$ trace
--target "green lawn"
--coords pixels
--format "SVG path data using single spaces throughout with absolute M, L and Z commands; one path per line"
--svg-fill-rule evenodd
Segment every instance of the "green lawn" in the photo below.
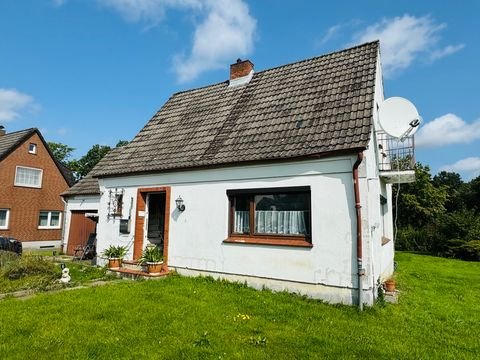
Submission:
M 0 302 L 0 357 L 12 359 L 25 359 L 34 355 L 36 359 L 86 358 L 97 359 L 165 359 L 197 358 L 228 359 L 235 358 L 258 359 L 308 359 L 312 358 L 419 359 L 475 359 L 480 353 L 480 264 L 404 253 L 399 253 L 396 258 L 399 264 L 397 284 L 402 293 L 399 305 L 376 306 L 360 314 L 355 307 L 333 306 L 285 293 L 276 294 L 266 291 L 256 291 L 241 285 L 214 281 L 208 278 L 186 278 L 174 276 L 158 281 L 112 283 L 105 286 L 51 294 L 45 293 L 27 300 L 8 299 Z

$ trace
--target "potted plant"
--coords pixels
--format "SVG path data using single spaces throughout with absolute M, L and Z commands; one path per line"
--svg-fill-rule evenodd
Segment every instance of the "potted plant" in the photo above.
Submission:
M 143 265 L 146 264 L 148 273 L 151 274 L 157 274 L 161 272 L 163 263 L 163 256 L 162 252 L 159 247 L 155 246 L 147 246 L 143 252 L 141 257 L 138 260 L 139 263 Z
M 123 246 L 118 246 L 110 245 L 108 248 L 103 251 L 103 256 L 107 258 L 108 258 L 108 268 L 113 269 L 117 269 L 121 267 L 123 257 L 126 255 L 127 251 L 127 247 Z
M 384 282 L 384 287 L 386 292 L 395 292 L 396 285 L 394 276 L 390 277 Z

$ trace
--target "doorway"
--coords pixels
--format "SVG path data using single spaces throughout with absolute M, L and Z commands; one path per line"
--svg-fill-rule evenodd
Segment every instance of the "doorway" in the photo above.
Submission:
M 151 244 L 156 246 L 163 250 L 164 231 L 165 223 L 165 193 L 149 193 L 147 196 L 147 209 L 146 214 L 147 218 L 146 225 L 146 239 L 147 245 Z
M 168 250 L 169 228 L 170 206 L 170 187 L 155 187 L 151 188 L 139 188 L 137 191 L 137 201 L 136 218 L 134 242 L 134 251 L 133 258 L 135 260 L 141 257 L 144 247 L 149 244 L 154 244 L 163 250 L 164 268 L 168 270 Z

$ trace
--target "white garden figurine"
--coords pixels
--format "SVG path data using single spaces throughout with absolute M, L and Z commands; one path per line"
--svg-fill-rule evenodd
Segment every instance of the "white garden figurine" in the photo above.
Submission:
M 65 283 L 66 283 L 70 282 L 71 278 L 69 274 L 69 270 L 68 268 L 64 268 L 62 271 L 62 275 L 60 281 L 60 282 Z

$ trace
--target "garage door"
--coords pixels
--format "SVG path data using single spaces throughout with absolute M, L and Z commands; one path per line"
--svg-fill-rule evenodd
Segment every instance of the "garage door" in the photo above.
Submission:
M 72 211 L 68 240 L 67 255 L 74 255 L 74 250 L 77 246 L 81 245 L 82 246 L 86 245 L 88 239 L 90 234 L 96 232 L 96 218 L 86 217 L 86 213 L 96 213 L 96 210 L 91 210 L 87 211 Z

